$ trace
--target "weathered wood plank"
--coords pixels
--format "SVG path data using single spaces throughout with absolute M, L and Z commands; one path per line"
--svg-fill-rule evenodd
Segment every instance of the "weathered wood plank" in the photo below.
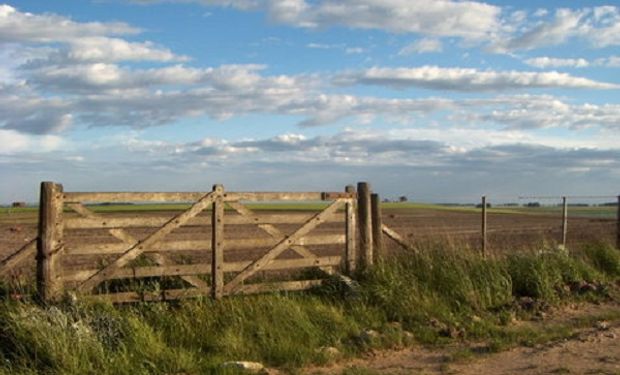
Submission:
M 566 249 L 567 244 L 568 226 L 568 208 L 567 197 L 563 195 L 562 200 L 562 225 L 561 230 L 562 232 L 561 245 L 563 249 Z
M 402 236 L 384 224 L 383 223 L 382 228 L 383 233 L 407 250 L 411 251 L 415 253 L 416 249 L 411 246 Z
M 323 196 L 323 192 L 229 192 L 224 194 L 224 200 L 227 201 L 321 201 Z
M 115 203 L 138 202 L 187 202 L 196 201 L 209 192 L 68 192 L 63 194 L 65 202 L 100 202 Z M 325 197 L 338 196 L 344 193 L 336 192 L 229 192 L 224 194 L 224 201 L 237 201 L 241 200 L 250 201 L 321 201 Z
M 347 274 L 351 275 L 355 271 L 357 263 L 356 238 L 357 238 L 356 211 L 355 200 L 350 200 L 345 204 L 346 235 L 346 245 L 345 250 L 346 268 Z M 345 188 L 348 193 L 355 193 L 355 186 L 350 185 Z
M 39 296 L 44 302 L 50 302 L 56 300 L 62 294 L 62 281 L 58 276 L 60 275 L 58 267 L 58 253 L 63 249 L 63 189 L 62 185 L 51 182 L 41 182 L 37 257 L 37 288 Z
M 482 196 L 481 201 L 481 251 L 483 256 L 486 256 L 487 250 L 487 205 L 486 196 Z
M 28 260 L 35 260 L 35 257 L 37 249 L 37 237 L 28 242 L 18 250 L 13 253 L 5 258 L 0 262 L 0 276 L 7 275 L 9 272 L 22 263 Z
M 92 300 L 106 301 L 113 303 L 132 303 L 145 301 L 146 302 L 166 301 L 171 300 L 208 296 L 210 292 L 210 288 L 189 288 L 185 289 L 176 289 L 164 290 L 156 292 L 146 292 L 142 293 L 134 292 L 127 292 L 91 295 L 85 295 L 83 299 Z
M 165 290 L 157 292 L 146 292 L 144 293 L 130 292 L 103 294 L 85 296 L 85 299 L 92 300 L 101 300 L 116 303 L 132 303 L 146 301 L 163 301 L 206 296 L 210 293 L 210 289 L 189 288 L 191 289 L 177 289 Z M 245 285 L 241 288 L 232 294 L 246 294 L 265 293 L 279 291 L 298 291 L 308 289 L 321 284 L 324 280 L 305 280 L 303 281 L 293 281 L 273 283 L 268 283 Z
M 183 241 L 162 241 L 145 250 L 144 253 L 187 251 L 207 251 L 211 250 L 211 240 L 187 240 Z M 112 254 L 124 253 L 127 249 L 127 244 L 123 243 L 106 243 L 102 244 L 89 244 L 66 248 L 66 254 L 77 255 Z M 226 245 L 227 251 L 249 249 L 273 246 L 277 243 L 279 239 L 271 238 L 250 238 L 248 239 L 226 239 Z M 329 234 L 325 235 L 316 235 L 299 238 L 294 243 L 295 245 L 306 246 L 336 245 L 345 244 L 345 235 L 339 234 Z
M 259 224 L 258 227 L 273 237 L 276 241 L 280 241 L 285 238 L 285 235 L 278 229 L 274 226 L 269 224 Z M 237 211 L 243 217 L 250 218 L 255 215 L 250 209 L 243 205 L 238 202 L 229 202 L 230 207 Z M 302 245 L 294 245 L 290 248 L 303 257 L 310 258 L 316 258 L 316 255 Z M 331 268 L 326 268 L 324 272 L 331 272 Z
M 347 191 L 343 192 L 323 192 L 322 195 L 322 199 L 325 200 L 346 199 L 356 199 L 358 195 L 354 192 L 356 191 L 348 192 L 350 191 Z
M 376 257 L 380 257 L 384 255 L 383 252 L 382 220 L 381 208 L 380 206 L 381 204 L 379 195 L 374 192 L 371 196 L 371 215 L 372 229 L 373 251 Z
M 281 241 L 275 246 L 268 251 L 259 259 L 255 261 L 238 274 L 224 287 L 225 293 L 231 293 L 246 279 L 254 274 L 273 261 L 278 256 L 296 242 L 297 239 L 302 237 L 325 221 L 325 218 L 329 217 L 334 214 L 344 201 L 339 199 L 330 204 L 325 210 L 317 214 L 294 233 Z
M 212 261 L 212 297 L 215 299 L 219 299 L 223 296 L 224 276 L 224 272 L 223 268 L 224 260 L 224 249 L 225 245 L 224 238 L 224 203 L 222 197 L 224 190 L 223 185 L 214 185 L 213 192 L 216 196 L 213 202 L 212 213 L 211 246 L 212 253 L 211 257 Z
M 169 216 L 122 217 L 107 214 L 96 218 L 85 218 L 77 217 L 65 219 L 65 229 L 84 229 L 107 228 L 155 227 L 160 227 L 170 220 Z M 227 216 L 226 225 L 270 224 L 296 224 L 305 222 L 314 214 L 310 213 L 280 214 L 258 214 L 254 213 L 248 217 L 233 215 Z M 211 217 L 202 216 L 193 218 L 184 226 L 211 226 Z M 337 216 L 328 220 L 331 222 L 342 222 L 343 218 Z
M 358 197 L 358 212 L 360 243 L 361 263 L 363 267 L 368 267 L 372 266 L 374 260 L 373 257 L 372 223 L 371 210 L 371 192 L 370 185 L 365 182 L 359 182 L 357 187 Z
M 227 294 L 246 294 L 265 293 L 283 291 L 296 291 L 308 289 L 320 285 L 324 280 L 304 280 L 302 281 L 289 281 L 283 282 L 263 283 L 242 285 L 231 292 Z
M 65 192 L 64 196 L 65 202 L 97 202 L 112 203 L 143 202 L 191 202 L 196 201 L 205 196 L 209 192 Z
M 109 232 L 111 235 L 125 243 L 121 252 L 125 250 L 127 246 L 133 246 L 139 242 L 136 239 L 128 233 L 122 229 L 110 229 Z M 97 219 L 101 217 L 80 203 L 69 203 L 68 206 L 76 212 L 85 217 L 93 219 Z M 160 253 L 149 253 L 147 256 L 161 266 L 171 265 L 175 263 Z M 206 288 L 210 286 L 199 278 L 191 276 L 182 276 L 182 279 L 194 286 L 198 288 Z
M 87 280 L 77 288 L 81 291 L 86 291 L 93 288 L 106 277 L 113 273 L 118 269 L 122 267 L 158 242 L 173 230 L 186 223 L 190 218 L 195 216 L 207 207 L 212 204 L 215 194 L 209 193 L 199 200 L 188 210 L 176 216 L 154 233 L 149 236 L 144 240 L 131 247 L 112 263 Z
M 197 263 L 195 264 L 178 264 L 166 266 L 149 266 L 130 268 L 128 267 L 119 269 L 116 273 L 107 279 L 118 279 L 173 276 L 205 275 L 212 274 L 212 263 Z M 277 259 L 265 267 L 263 271 L 273 271 L 315 267 L 334 267 L 339 265 L 342 260 L 341 256 L 331 256 L 327 257 L 292 259 Z M 98 269 L 88 269 L 86 270 L 78 270 L 65 272 L 62 277 L 65 282 L 79 282 L 87 279 L 96 273 Z M 242 270 L 252 263 L 252 261 L 241 261 L 237 262 L 222 263 L 222 272 L 238 272 Z M 208 284 L 205 288 L 209 288 Z

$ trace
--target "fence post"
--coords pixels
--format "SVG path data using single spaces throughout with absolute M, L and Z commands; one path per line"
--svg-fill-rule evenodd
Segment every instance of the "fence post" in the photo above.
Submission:
M 222 185 L 217 184 L 213 186 L 212 190 L 216 195 L 212 205 L 212 231 L 211 235 L 212 259 L 212 297 L 215 299 L 219 299 L 223 296 L 224 278 L 223 265 L 224 259 L 223 255 L 224 251 L 224 206 L 223 195 L 224 189 Z
M 64 245 L 63 240 L 63 189 L 62 185 L 51 182 L 41 182 L 39 210 L 39 220 L 37 250 L 37 289 L 39 297 L 43 302 L 51 302 L 57 300 L 62 293 L 63 289 L 61 274 L 58 269 L 58 256 Z
M 373 265 L 373 251 L 372 228 L 370 186 L 367 182 L 359 182 L 357 187 L 358 195 L 358 215 L 360 240 L 361 262 L 363 269 Z
M 481 223 L 481 241 L 482 255 L 486 257 L 487 247 L 487 203 L 486 196 L 482 196 L 481 201 L 482 214 Z
M 616 242 L 616 246 L 619 250 L 620 248 L 620 195 L 618 195 L 617 200 L 617 225 Z
M 351 198 L 345 205 L 346 237 L 345 262 L 346 271 L 348 275 L 352 275 L 356 268 L 357 263 L 356 244 L 356 220 L 355 199 Z M 346 193 L 355 193 L 355 187 L 352 185 L 348 185 L 344 188 Z
M 382 220 L 380 204 L 380 198 L 378 194 L 374 193 L 371 196 L 372 237 L 373 241 L 373 249 L 375 256 L 379 258 L 383 256 L 383 247 L 382 224 Z
M 563 195 L 562 200 L 562 245 L 562 249 L 566 249 L 567 239 L 567 224 L 568 216 L 567 197 Z

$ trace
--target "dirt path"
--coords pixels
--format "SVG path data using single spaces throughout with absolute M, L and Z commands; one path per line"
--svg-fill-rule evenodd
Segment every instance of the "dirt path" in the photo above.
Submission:
M 484 374 L 488 373 L 499 374 L 620 374 L 620 327 L 614 327 L 607 330 L 592 329 L 582 333 L 575 339 L 568 340 L 538 348 L 518 348 L 491 356 L 485 357 L 472 363 L 448 366 L 451 372 L 459 374 Z
M 477 355 L 464 359 L 456 359 L 455 353 L 465 347 L 457 346 L 443 349 L 431 350 L 419 347 L 408 348 L 400 351 L 388 351 L 369 354 L 367 358 L 352 360 L 326 367 L 306 369 L 303 373 L 309 375 L 357 374 L 361 375 L 388 374 L 459 374 L 470 375 L 493 374 L 503 375 L 514 374 L 524 375 L 537 374 L 620 374 L 620 322 L 598 322 L 590 327 L 577 330 L 571 338 L 532 347 L 519 347 L 503 352 L 492 354 Z M 612 309 L 619 309 L 618 304 L 606 306 L 586 306 L 577 310 L 560 312 L 553 318 L 553 322 L 564 321 L 568 323 L 571 319 L 588 317 Z M 547 321 L 533 324 L 547 324 Z

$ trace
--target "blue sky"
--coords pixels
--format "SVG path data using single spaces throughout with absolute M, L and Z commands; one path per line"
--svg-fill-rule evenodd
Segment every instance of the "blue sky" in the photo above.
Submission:
M 0 10 L 0 202 L 35 200 L 40 180 L 60 181 L 69 190 L 209 190 L 212 183 L 221 183 L 231 190 L 340 190 L 347 184 L 366 179 L 385 197 L 404 195 L 423 201 L 468 201 L 485 194 L 502 201 L 521 195 L 616 195 L 620 190 L 620 9 L 611 2 L 489 2 L 389 0 L 144 0 L 128 1 L 101 0 L 95 1 L 8 1 Z

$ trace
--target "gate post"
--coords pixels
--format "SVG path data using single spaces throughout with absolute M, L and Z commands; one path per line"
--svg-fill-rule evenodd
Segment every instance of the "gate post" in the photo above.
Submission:
M 44 302 L 51 302 L 57 300 L 63 292 L 63 286 L 60 270 L 58 268 L 58 255 L 64 246 L 63 239 L 63 189 L 62 185 L 51 182 L 41 182 L 39 210 L 39 220 L 37 250 L 37 290 L 39 298 Z
M 561 229 L 562 231 L 562 235 L 561 242 L 562 250 L 566 250 L 567 243 L 568 219 L 568 212 L 567 197 L 563 195 L 562 200 L 562 225 Z
M 360 240 L 361 262 L 362 267 L 366 268 L 373 265 L 373 244 L 372 227 L 370 186 L 367 182 L 358 182 L 358 205 L 359 227 Z
M 373 193 L 371 196 L 371 206 L 372 228 L 373 250 L 377 258 L 380 258 L 384 255 L 383 252 L 382 219 L 380 204 L 381 206 L 379 194 Z
M 616 246 L 620 251 L 620 195 L 618 195 L 618 204 L 616 208 L 617 212 L 616 215 L 617 215 L 616 220 Z
M 486 196 L 482 196 L 481 201 L 481 210 L 482 208 L 481 215 L 481 252 L 483 256 L 486 256 L 487 250 L 487 201 Z
M 348 275 L 351 276 L 355 271 L 357 264 L 356 239 L 357 235 L 356 230 L 356 220 L 355 199 L 351 198 L 345 205 L 346 237 L 345 260 L 345 268 Z M 346 193 L 355 194 L 355 187 L 352 185 L 348 185 L 344 188 Z
M 212 204 L 212 231 L 211 235 L 212 253 L 212 297 L 215 299 L 219 299 L 223 296 L 224 278 L 223 266 L 224 258 L 224 205 L 223 194 L 224 190 L 223 186 L 218 184 L 213 186 L 213 192 L 216 196 Z

